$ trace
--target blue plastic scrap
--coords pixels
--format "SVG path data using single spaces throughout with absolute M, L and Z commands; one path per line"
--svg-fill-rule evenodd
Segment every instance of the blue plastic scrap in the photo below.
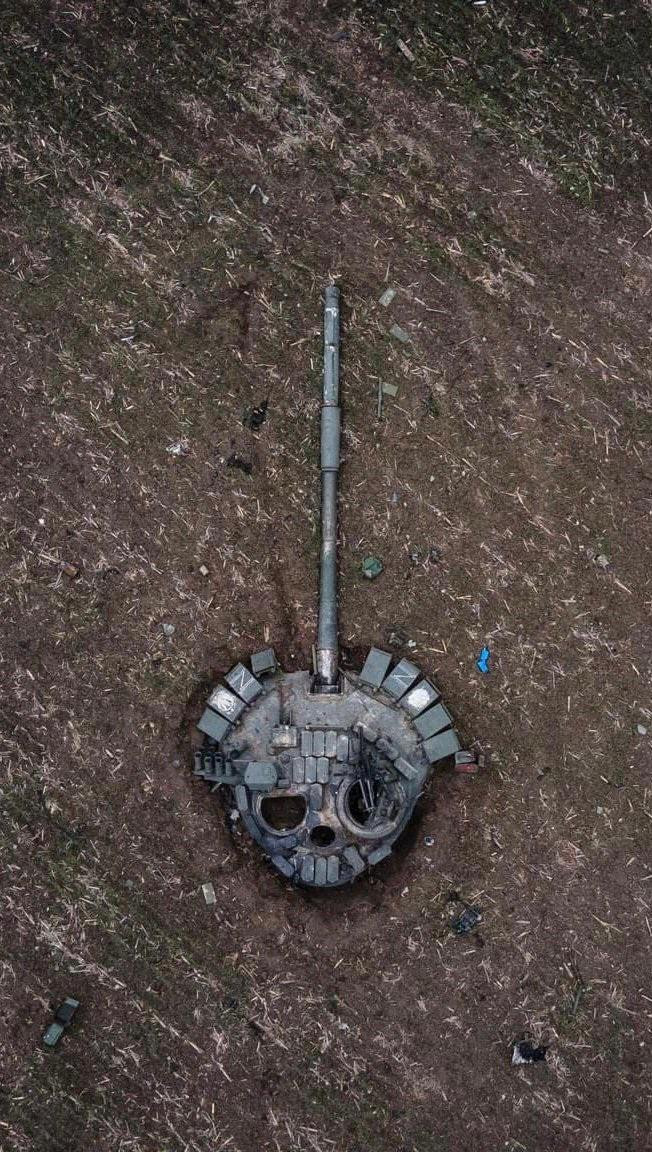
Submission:
M 490 651 L 487 647 L 483 647 L 479 657 L 476 661 L 476 665 L 481 673 L 485 674 L 489 673 L 489 669 Z

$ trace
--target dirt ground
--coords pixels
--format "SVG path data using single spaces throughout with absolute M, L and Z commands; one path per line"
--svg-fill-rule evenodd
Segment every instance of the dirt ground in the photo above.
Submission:
M 0 359 L 2 390 L 0 734 L 0 1149 L 4 1152 L 451 1152 L 467 1148 L 598 1152 L 651 1148 L 652 738 L 651 390 L 650 5 L 507 3 L 242 2 L 53 0 L 48 4 L 8 1 L 0 14 Z M 467 745 L 484 750 L 488 767 L 474 779 L 437 771 L 403 848 L 370 878 L 343 892 L 314 896 L 283 884 L 190 768 L 191 731 L 209 687 L 235 660 L 270 642 L 287 669 L 308 667 L 316 623 L 322 289 L 330 276 L 342 285 L 344 444 L 341 499 L 341 642 L 352 667 L 373 642 L 412 656 L 438 683 Z M 55 1052 L 40 1043 L 52 1009 L 67 994 L 83 1006 Z M 451 891 L 482 907 L 483 922 L 466 938 L 451 932 Z M 549 1046 L 545 1062 L 513 1068 L 510 1044 L 525 1036 Z M 359 564 L 371 552 L 385 564 L 377 582 L 362 580 Z M 399 386 L 376 418 L 378 380 Z M 491 672 L 483 677 L 474 664 L 483 645 L 491 649 Z M 252 430 L 247 414 L 266 402 L 266 420 Z M 200 885 L 213 882 L 218 903 L 206 907 Z M 388 285 L 398 293 L 388 309 L 377 302 Z M 394 322 L 410 333 L 406 344 L 388 334 Z

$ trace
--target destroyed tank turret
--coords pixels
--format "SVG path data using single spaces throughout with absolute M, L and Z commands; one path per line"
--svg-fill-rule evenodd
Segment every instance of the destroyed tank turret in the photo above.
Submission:
M 195 752 L 195 774 L 213 785 L 230 789 L 242 822 L 282 876 L 303 885 L 325 888 L 346 884 L 388 856 L 409 821 L 433 765 L 453 755 L 460 763 L 474 758 L 463 750 L 438 689 L 411 661 L 372 647 L 359 674 L 339 667 L 337 616 L 337 491 L 340 456 L 339 357 L 339 289 L 330 285 L 325 292 L 323 405 L 321 416 L 321 557 L 318 632 L 313 670 L 285 673 L 279 668 L 272 648 L 254 653 L 247 665 L 239 662 L 225 674 L 225 684 L 215 686 L 197 726 L 204 742 Z

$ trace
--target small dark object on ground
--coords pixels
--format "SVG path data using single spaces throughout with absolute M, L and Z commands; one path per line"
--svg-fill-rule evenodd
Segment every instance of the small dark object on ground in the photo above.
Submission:
M 249 476 L 252 472 L 252 463 L 233 453 L 226 461 L 228 467 L 239 469 Z
M 253 430 L 258 430 L 264 423 L 266 419 L 268 407 L 268 401 L 264 400 L 260 405 L 246 409 L 243 418 L 243 425 Z
M 461 935 L 469 934 L 482 920 L 482 914 L 480 909 L 476 906 L 468 905 L 460 916 L 453 922 L 452 927 L 456 934 Z
M 530 1041 L 524 1040 L 519 1042 L 515 1042 L 513 1046 L 511 1064 L 516 1065 L 529 1064 L 546 1060 L 547 1047 L 543 1045 L 536 1046 Z
M 79 1007 L 79 1001 L 70 997 L 66 997 L 56 1010 L 54 1021 L 50 1024 L 43 1035 L 43 1042 L 49 1047 L 55 1047 L 59 1041 L 64 1031 L 69 1025 L 74 1015 Z
M 42 1037 L 44 1044 L 51 1048 L 55 1047 L 58 1043 L 64 1031 L 64 1026 L 54 1020 L 48 1027 Z
M 79 575 L 79 567 L 76 565 L 65 561 L 62 565 L 62 569 L 63 573 L 71 579 L 76 579 Z

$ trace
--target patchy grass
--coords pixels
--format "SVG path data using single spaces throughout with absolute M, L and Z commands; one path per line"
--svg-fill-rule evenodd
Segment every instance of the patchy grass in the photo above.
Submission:
M 513 145 L 522 156 L 549 169 L 564 189 L 585 204 L 591 203 L 596 191 L 611 192 L 616 186 L 636 193 L 644 182 L 650 138 L 649 110 L 652 88 L 649 57 L 652 17 L 648 4 L 639 3 L 624 7 L 607 2 L 589 5 L 537 2 L 514 5 L 496 0 L 480 7 L 460 0 L 444 4 L 416 2 L 407 9 L 369 0 L 361 0 L 355 7 L 363 20 L 370 20 L 385 49 L 397 52 L 397 71 L 406 84 L 430 91 L 435 89 L 458 98 L 493 136 Z M 416 60 L 408 63 L 396 48 L 399 37 L 409 44 Z

